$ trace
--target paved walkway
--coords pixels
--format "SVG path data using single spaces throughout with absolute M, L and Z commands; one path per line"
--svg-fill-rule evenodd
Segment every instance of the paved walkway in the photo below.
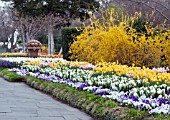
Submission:
M 24 83 L 11 83 L 6 81 L 2 78 L 0 78 L 0 120 L 91 120 L 93 119 L 86 114 L 80 111 L 65 104 L 59 102 L 55 100 L 51 97 L 38 91 L 31 88 Z

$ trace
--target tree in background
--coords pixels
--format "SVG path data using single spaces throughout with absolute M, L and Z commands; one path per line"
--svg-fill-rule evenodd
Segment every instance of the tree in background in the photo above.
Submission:
M 161 24 L 165 22 L 167 25 L 170 24 L 170 4 L 169 0 L 99 0 L 102 4 L 100 8 L 106 10 L 104 9 L 108 9 L 112 4 L 114 4 L 119 7 L 123 9 L 124 11 L 130 15 L 134 15 L 136 11 L 137 12 L 142 12 L 143 15 L 148 17 L 149 22 L 153 22 L 154 27 L 155 26 Z
M 8 37 L 15 29 L 15 27 L 13 23 L 13 16 L 10 10 L 8 8 L 4 9 L 6 8 L 2 9 L 1 8 L 0 15 L 0 41 L 3 42 L 7 41 Z
M 23 50 L 25 53 L 25 42 L 26 44 L 29 40 L 34 39 L 35 39 L 40 32 L 45 28 L 45 22 L 43 21 L 47 20 L 43 17 L 35 17 L 29 16 L 31 17 L 24 17 L 26 18 L 20 17 L 16 17 L 18 18 L 14 20 L 15 22 L 15 24 L 17 24 L 18 29 L 21 35 L 23 46 Z
M 1 45 L 0 45 L 2 50 L 4 50 L 0 52 L 9 52 L 16 47 L 16 40 L 14 43 L 14 33 L 16 29 L 16 27 L 13 20 L 14 17 L 11 10 L 7 8 L 9 7 L 7 6 L 2 9 L 0 9 L 0 39 Z
M 48 40 L 49 54 L 53 54 L 54 52 L 53 47 L 54 49 L 54 44 L 53 31 L 54 27 L 58 29 L 59 29 L 63 26 L 69 26 L 71 22 L 72 19 L 79 17 L 83 20 L 87 18 L 88 13 L 91 12 L 95 11 L 99 6 L 99 4 L 97 1 L 93 0 L 32 0 L 28 1 L 22 0 L 12 0 L 13 10 L 15 10 L 19 16 L 24 18 L 32 16 L 33 17 L 37 17 L 39 16 L 46 17 L 44 16 L 48 17 L 48 21 L 47 19 L 48 24 L 47 26 Z M 10 1 L 8 0 L 3 0 L 6 1 Z M 62 23 L 63 24 L 58 24 L 58 23 Z

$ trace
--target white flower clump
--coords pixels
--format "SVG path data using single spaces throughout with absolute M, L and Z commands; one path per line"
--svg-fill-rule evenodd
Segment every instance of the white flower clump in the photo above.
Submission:
M 65 62 L 67 61 L 62 58 L 42 58 L 40 57 L 36 58 L 22 57 L 6 57 L 4 58 L 0 58 L 2 60 L 13 62 L 20 63 L 25 63 L 25 62 L 38 60 L 46 62 L 48 61 L 49 62 L 57 62 L 62 61 L 60 62 Z
M 170 86 L 169 88 L 166 84 L 161 84 L 163 85 L 157 85 L 146 87 L 144 87 L 134 88 L 129 91 L 129 95 L 140 96 L 144 95 L 150 98 L 164 98 L 168 99 L 168 96 L 165 91 L 169 91 L 170 90 Z

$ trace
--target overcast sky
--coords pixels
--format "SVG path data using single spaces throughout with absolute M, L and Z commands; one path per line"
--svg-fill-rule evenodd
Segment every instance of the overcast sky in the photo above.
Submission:
M 5 2 L 0 1 L 0 6 L 4 6 Z
M 6 5 L 10 3 L 11 2 L 3 2 L 0 0 L 0 7 L 4 7 Z

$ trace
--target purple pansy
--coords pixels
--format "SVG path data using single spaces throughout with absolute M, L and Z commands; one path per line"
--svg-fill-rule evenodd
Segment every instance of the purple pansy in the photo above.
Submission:
M 37 78 L 46 79 L 48 76 L 49 75 L 43 74 L 39 74 L 38 73 Z
M 78 86 L 77 87 L 77 88 L 82 89 L 85 87 L 87 87 L 87 84 L 86 83 L 82 83 Z
M 162 104 L 167 104 L 168 103 L 168 99 L 163 98 L 159 98 L 158 101 L 160 104 L 164 103 Z
M 134 96 L 130 96 L 128 97 L 134 101 L 139 101 L 137 97 Z
M 130 97 L 126 94 L 121 94 L 120 96 L 120 100 L 123 101 L 124 100 L 128 100 L 129 98 Z
M 149 104 L 150 101 L 147 99 L 143 99 L 142 102 L 148 104 Z
M 98 89 L 95 91 L 95 95 L 101 95 L 101 96 L 105 94 L 105 91 L 102 89 Z

